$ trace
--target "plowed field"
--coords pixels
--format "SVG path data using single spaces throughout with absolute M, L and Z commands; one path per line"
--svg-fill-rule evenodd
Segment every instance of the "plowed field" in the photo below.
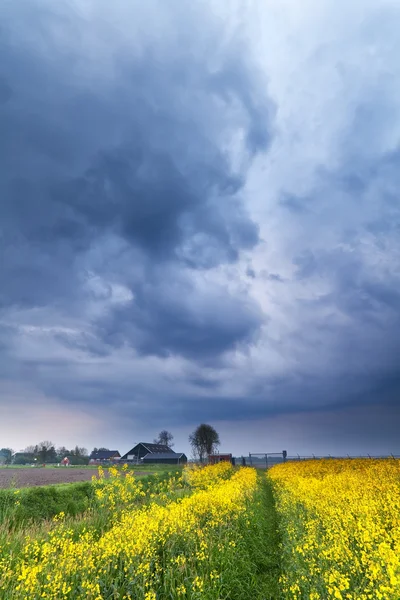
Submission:
M 16 487 L 17 488 L 31 486 L 38 486 L 52 484 L 68 483 L 86 481 L 90 481 L 92 476 L 96 474 L 96 469 L 74 468 L 62 467 L 58 468 L 38 467 L 14 468 L 0 468 L 0 488 Z

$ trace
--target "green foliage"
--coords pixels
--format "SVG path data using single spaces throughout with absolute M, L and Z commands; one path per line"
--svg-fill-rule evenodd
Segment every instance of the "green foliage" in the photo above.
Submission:
M 12 456 L 13 452 L 11 448 L 1 448 L 0 451 L 0 456 L 1 462 L 2 462 L 7 465 L 11 463 Z
M 0 489 L 0 524 L 4 524 L 7 520 L 7 524 L 11 529 L 22 524 L 51 518 L 62 511 L 67 515 L 75 516 L 85 511 L 88 507 L 94 493 L 91 481 L 71 484 L 54 485 L 26 488 L 16 490 L 8 489 Z
M 264 600 L 277 600 L 281 597 L 279 579 L 281 572 L 281 540 L 273 490 L 271 482 L 262 474 L 260 478 L 259 491 L 250 510 L 249 521 L 244 536 L 249 560 L 253 566 L 255 578 L 254 587 L 258 595 L 253 595 L 254 599 L 258 597 Z
M 26 447 L 23 453 L 19 453 L 19 457 L 15 457 L 15 460 L 19 459 L 20 461 L 22 455 L 26 455 L 27 457 L 31 457 L 30 462 L 36 461 L 42 463 L 52 463 L 57 461 L 57 456 L 54 443 L 50 441 L 46 440 L 37 444 Z M 19 462 L 15 464 L 23 464 L 25 463 Z M 29 461 L 27 460 L 25 464 Z
M 12 462 L 13 465 L 25 465 L 34 463 L 35 457 L 33 453 L 23 452 L 19 453 L 18 453 L 13 457 Z
M 83 466 L 88 465 L 89 461 L 89 457 L 87 456 L 78 456 L 73 454 L 69 454 L 68 457 L 70 460 L 70 464 L 74 466 Z

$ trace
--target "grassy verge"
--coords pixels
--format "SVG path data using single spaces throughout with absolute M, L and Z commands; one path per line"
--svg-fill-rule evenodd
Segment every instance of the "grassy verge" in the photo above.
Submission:
M 0 489 L 0 524 L 6 524 L 12 529 L 24 523 L 48 519 L 63 511 L 68 516 L 75 516 L 87 510 L 94 494 L 92 482 L 81 482 L 68 484 L 52 485 L 18 489 Z
M 254 503 L 251 509 L 252 513 L 244 535 L 247 551 L 247 561 L 252 567 L 254 577 L 252 583 L 252 590 L 246 590 L 251 594 L 251 598 L 263 600 L 277 600 L 281 597 L 279 579 L 281 572 L 281 543 L 272 485 L 264 473 L 259 475 L 259 484 Z

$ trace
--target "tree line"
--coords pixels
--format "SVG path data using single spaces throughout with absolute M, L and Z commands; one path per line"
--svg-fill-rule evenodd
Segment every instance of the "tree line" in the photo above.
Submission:
M 41 464 L 62 462 L 60 461 L 67 455 L 73 465 L 80 465 L 88 464 L 90 455 L 87 448 L 76 446 L 70 450 L 64 446 L 57 447 L 53 442 L 46 440 L 37 444 L 28 446 L 22 452 L 16 453 L 10 448 L 4 448 L 0 449 L 0 454 L 3 458 L 4 464 L 30 464 L 34 463 Z M 202 423 L 189 435 L 189 440 L 192 450 L 192 458 L 203 463 L 207 456 L 216 452 L 220 443 L 219 436 L 217 432 L 211 425 Z M 172 448 L 174 445 L 173 441 L 174 437 L 168 430 L 162 430 L 154 440 L 154 443 L 162 444 Z M 99 448 L 95 447 L 92 452 L 107 451 L 110 449 L 103 447 Z
M 80 465 L 86 465 L 89 461 L 89 454 L 87 448 L 76 446 L 70 450 L 64 446 L 57 447 L 52 441 L 46 440 L 37 444 L 28 446 L 21 452 L 16 453 L 12 460 L 13 464 L 29 464 L 36 463 L 40 464 L 53 463 L 57 463 L 67 456 L 70 458 L 71 464 Z

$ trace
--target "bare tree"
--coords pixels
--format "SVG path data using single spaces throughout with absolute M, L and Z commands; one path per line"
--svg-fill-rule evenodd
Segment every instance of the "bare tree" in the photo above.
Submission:
M 156 439 L 154 439 L 154 443 L 167 445 L 167 446 L 171 448 L 175 445 L 171 442 L 174 438 L 174 437 L 170 432 L 166 430 L 162 430 Z
M 38 445 L 29 445 L 22 451 L 26 454 L 30 454 L 34 455 L 38 453 Z
M 216 430 L 211 425 L 205 424 L 201 424 L 196 429 L 189 437 L 189 441 L 192 447 L 193 454 L 199 458 L 200 462 L 203 462 L 206 456 L 214 453 L 220 444 L 219 436 Z

